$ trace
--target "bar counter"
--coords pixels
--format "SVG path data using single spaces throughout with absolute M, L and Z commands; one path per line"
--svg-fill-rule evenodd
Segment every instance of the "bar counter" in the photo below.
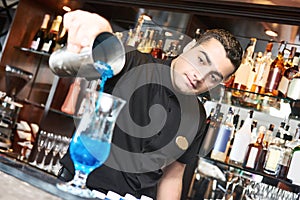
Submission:
M 47 173 L 39 169 L 17 160 L 6 155 L 7 154 L 0 153 L 0 178 L 1 182 L 0 191 L 0 199 L 18 200 L 22 199 L 55 200 L 63 200 L 61 199 L 70 200 L 80 200 L 85 199 L 62 191 L 56 188 L 56 183 L 62 182 L 53 175 Z

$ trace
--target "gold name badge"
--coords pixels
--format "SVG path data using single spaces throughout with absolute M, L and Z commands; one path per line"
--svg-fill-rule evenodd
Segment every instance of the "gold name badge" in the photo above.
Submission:
M 178 147 L 183 150 L 187 150 L 189 144 L 187 139 L 185 139 L 187 138 L 183 136 L 179 136 L 175 139 L 177 140 L 175 141 Z

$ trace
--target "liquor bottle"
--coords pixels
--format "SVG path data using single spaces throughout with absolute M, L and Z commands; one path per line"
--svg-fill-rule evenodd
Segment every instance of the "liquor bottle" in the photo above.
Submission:
M 300 145 L 300 122 L 297 126 L 296 131 L 294 135 L 293 140 L 287 143 L 286 146 L 287 146 L 293 149 L 294 147 L 295 149 L 295 147 Z
M 288 73 L 288 70 L 293 67 L 293 58 L 295 57 L 296 47 L 292 47 L 290 51 L 290 52 L 289 56 L 284 65 L 284 67 L 282 73 L 282 77 L 279 83 L 278 88 L 278 96 L 283 98 L 286 97 L 287 90 L 289 85 L 289 78 L 285 75 L 287 75 L 286 72 Z M 296 59 L 297 61 L 297 58 Z
M 235 126 L 235 128 L 231 138 L 230 139 L 228 150 L 225 161 L 225 163 L 229 163 L 229 158 L 231 151 L 235 136 L 237 130 L 237 126 Z M 243 126 L 244 120 L 241 120 L 239 129 Z
M 56 45 L 56 43 L 61 22 L 62 22 L 62 18 L 61 16 L 57 16 L 55 20 L 53 20 L 51 28 L 45 39 L 43 46 L 41 50 L 47 53 L 52 53 Z
M 234 131 L 233 119 L 234 113 L 232 109 L 232 107 L 230 107 L 225 121 L 222 123 L 218 132 L 216 141 L 214 145 L 214 147 L 211 153 L 211 158 L 218 161 L 225 162 L 226 156 L 228 151 L 230 140 L 231 137 Z
M 263 141 L 263 147 L 260 157 L 260 159 L 259 159 L 255 169 L 256 171 L 263 172 L 264 165 L 266 158 L 266 157 L 268 150 L 269 145 L 273 139 L 274 124 L 270 124 L 268 130 L 266 130 L 265 135 Z
M 278 164 L 279 165 L 279 169 L 277 174 L 276 177 L 281 179 L 285 180 L 288 172 L 289 166 L 291 159 L 292 152 L 292 148 L 286 146 L 287 141 L 291 141 L 292 140 L 292 136 L 290 135 L 284 134 L 284 139 L 283 137 L 284 143 L 282 144 L 281 157 L 281 158 Z
M 258 161 L 260 160 L 262 151 L 263 151 L 263 140 L 266 129 L 264 126 L 260 126 L 259 129 L 259 135 L 255 143 L 252 143 L 248 145 L 248 147 L 246 155 L 244 159 L 243 166 L 245 168 L 253 169 L 257 168 Z
M 259 53 L 254 53 L 253 58 L 253 63 L 251 67 L 247 81 L 247 86 L 246 84 L 247 91 L 251 91 L 252 87 L 252 85 L 253 85 L 257 75 L 258 70 L 257 72 L 259 66 L 262 62 L 262 56 L 263 56 L 262 52 L 257 52 Z
M 62 106 L 61 107 L 61 111 L 68 114 L 73 115 L 75 113 L 76 107 L 77 102 L 79 93 L 80 91 L 80 84 L 81 80 L 80 78 L 76 78 L 74 82 L 70 85 L 68 93 Z
M 57 38 L 56 45 L 53 51 L 55 51 L 62 48 L 67 45 L 68 32 L 67 32 L 65 27 L 63 27 L 61 32 L 59 36 Z
M 265 94 L 276 96 L 278 95 L 278 86 L 281 79 L 284 66 L 284 51 L 286 47 L 286 42 L 284 41 L 282 41 L 279 48 L 277 57 L 274 60 L 271 64 L 270 66 L 270 70 L 268 76 L 267 82 L 265 88 Z
M 257 120 L 253 120 L 251 127 L 251 143 L 255 143 L 256 142 L 258 137 L 257 134 L 257 122 L 258 124 Z
M 300 54 L 299 52 L 296 52 L 293 58 L 292 65 L 292 67 L 288 68 L 284 73 L 284 75 L 287 79 L 292 80 L 295 75 L 299 72 L 299 68 Z
M 248 115 L 242 127 L 236 132 L 234 141 L 232 147 L 231 152 L 229 156 L 229 163 L 232 164 L 241 166 L 244 160 L 244 159 L 248 146 L 251 142 L 251 125 L 253 121 L 253 110 L 251 110 Z
M 199 155 L 204 157 L 209 155 L 210 154 L 212 149 L 213 149 L 213 145 L 214 145 L 216 140 L 218 131 L 223 117 L 223 113 L 220 112 L 221 108 L 221 104 L 217 104 L 214 110 L 215 110 L 213 115 L 210 120 L 208 125 L 206 128 L 205 137 L 202 143 L 201 147 L 199 151 Z
M 36 33 L 31 43 L 30 48 L 30 49 L 38 51 L 41 50 L 42 46 L 44 42 L 44 39 L 46 35 L 49 21 L 50 20 L 50 16 L 49 14 L 45 14 L 44 17 L 42 24 L 38 31 Z
M 153 49 L 152 48 L 151 55 L 155 58 L 163 59 L 163 49 L 162 51 L 163 41 L 161 40 L 159 40 L 154 48 Z
M 259 62 L 256 62 L 257 68 L 256 66 L 257 73 L 252 86 L 251 88 L 251 92 L 260 93 L 264 93 L 264 88 L 267 81 L 268 75 L 270 69 L 270 65 L 272 61 L 272 53 L 273 43 L 271 40 L 266 46 L 266 48 L 264 54 L 262 58 Z
M 247 84 L 249 75 L 253 65 L 253 56 L 256 43 L 257 39 L 255 38 L 251 38 L 249 43 L 246 48 L 242 61 L 241 65 L 235 73 L 235 78 L 233 84 L 233 88 L 240 90 L 246 90 L 247 88 Z
M 300 185 L 300 172 L 299 168 L 300 164 L 300 146 L 298 146 L 294 148 L 292 152 L 292 157 L 289 168 L 287 176 L 287 179 L 291 181 L 293 184 Z
M 281 134 L 278 130 L 275 136 L 269 146 L 264 165 L 264 172 L 271 175 L 277 175 L 279 170 L 279 164 L 281 157 L 282 145 L 283 141 L 281 138 Z
M 130 29 L 129 35 L 128 39 L 126 43 L 130 46 L 137 47 L 140 42 L 139 39 L 140 41 L 140 36 L 142 33 L 142 31 L 141 31 L 144 21 L 144 15 L 140 15 L 140 18 L 139 16 L 137 24 L 134 30 Z

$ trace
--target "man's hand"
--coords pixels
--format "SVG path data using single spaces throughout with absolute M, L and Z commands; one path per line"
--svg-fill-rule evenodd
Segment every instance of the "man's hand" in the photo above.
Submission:
M 68 40 L 67 49 L 70 51 L 77 53 L 83 48 L 92 45 L 93 42 L 97 35 L 101 33 L 102 32 L 112 32 L 112 29 L 110 24 L 106 19 L 102 17 L 97 14 L 84 11 L 80 10 L 76 10 L 65 14 L 63 20 L 64 26 L 68 32 Z
M 164 169 L 164 173 L 159 183 L 158 188 L 157 196 L 157 200 L 180 200 L 181 196 L 182 186 L 182 182 L 185 166 L 185 164 L 175 161 Z

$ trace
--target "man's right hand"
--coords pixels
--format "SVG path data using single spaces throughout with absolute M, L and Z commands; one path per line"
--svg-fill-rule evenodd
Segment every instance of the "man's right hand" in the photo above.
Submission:
M 93 42 L 97 35 L 103 32 L 113 32 L 110 23 L 106 19 L 102 17 L 97 14 L 84 11 L 80 10 L 75 10 L 77 11 L 72 11 L 65 14 L 63 22 L 64 22 L 64 26 L 68 32 L 68 36 L 67 49 L 72 52 L 79 53 L 82 48 L 90 46 L 94 43 Z

